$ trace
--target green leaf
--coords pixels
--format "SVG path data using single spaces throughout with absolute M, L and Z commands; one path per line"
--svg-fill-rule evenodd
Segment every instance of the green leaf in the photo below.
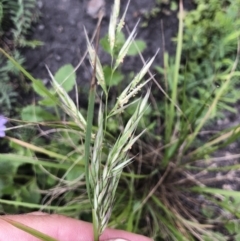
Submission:
M 50 113 L 46 111 L 40 107 L 38 106 L 30 105 L 22 109 L 21 114 L 21 116 L 22 120 L 32 122 L 40 122 L 44 121 L 57 120 L 57 117 L 56 117 Z
M 170 6 L 171 11 L 176 11 L 178 8 L 178 4 L 176 2 L 172 2 L 171 1 Z
M 118 53 L 125 42 L 126 38 L 125 40 L 125 35 L 121 32 L 119 32 L 116 37 L 116 39 L 114 49 L 114 56 Z M 106 35 L 100 40 L 100 44 L 105 51 L 111 55 L 110 44 L 109 45 L 108 35 Z
M 116 50 L 118 53 L 124 44 L 126 40 L 125 36 L 123 32 L 119 32 L 116 36 L 116 40 L 115 45 Z
M 80 177 L 80 175 L 84 174 L 84 169 L 83 167 L 75 166 L 68 172 L 66 179 L 69 181 L 74 181 L 76 179 Z
M 48 95 L 45 93 L 48 92 L 47 88 L 45 87 L 42 81 L 37 79 L 32 85 L 32 86 L 34 90 L 39 96 L 43 97 L 47 97 Z
M 228 197 L 232 197 L 237 199 L 240 200 L 240 192 L 232 190 L 226 190 L 214 188 L 202 187 L 194 187 L 192 188 L 191 189 L 191 190 L 202 193 L 217 194 L 218 194 Z
M 4 158 L 3 158 L 1 159 L 0 160 L 0 197 L 8 191 L 8 189 L 12 187 L 14 175 L 16 174 L 17 170 L 17 168 L 22 164 L 14 162 L 8 162 L 10 161 Z
M 110 52 L 111 54 L 110 47 L 108 39 L 108 35 L 105 35 L 104 37 L 100 39 L 100 44 L 104 51 L 105 51 L 110 54 Z
M 57 163 L 52 161 L 40 160 L 32 157 L 22 156 L 14 154 L 1 154 L 0 157 L 0 168 L 2 162 L 4 166 L 6 162 L 10 163 L 14 163 L 14 165 L 18 165 L 19 166 L 26 163 L 34 165 L 40 165 L 44 167 L 46 167 L 60 169 L 66 170 L 69 169 L 70 165 L 66 163 Z M 57 154 L 55 156 L 53 155 L 50 156 L 54 157 L 58 159 L 62 159 L 66 157 L 59 155 L 58 154 L 58 157 Z M 44 154 L 48 154 L 46 151 Z M 13 175 L 12 173 L 9 174 Z M 0 175 L 1 177 L 1 172 Z
M 118 85 L 123 79 L 124 77 L 119 71 L 115 71 L 112 75 L 112 70 L 110 66 L 104 66 L 103 69 L 104 74 L 105 78 L 106 85 L 112 87 L 110 86 L 114 86 Z
M 240 222 L 239 224 L 238 220 L 231 220 L 225 224 L 225 227 L 231 235 L 236 234 L 234 233 L 239 233 L 240 231 Z
M 39 101 L 38 102 L 39 105 L 50 107 L 58 105 L 57 104 L 57 97 L 55 102 L 53 99 L 54 98 L 48 98 L 48 97 L 44 99 Z
M 27 202 L 37 204 L 39 203 L 41 199 L 41 194 L 36 190 L 39 190 L 38 186 L 35 179 L 34 179 L 30 182 L 26 184 L 28 185 L 21 186 L 20 190 L 21 190 L 20 194 L 22 203 L 23 202 Z
M 76 78 L 76 73 L 74 72 L 74 68 L 71 64 L 67 64 L 63 66 L 56 72 L 56 73 L 54 77 L 57 82 L 64 88 L 66 92 L 68 92 L 72 90 L 75 84 Z
M 127 53 L 128 56 L 133 56 L 138 55 L 138 51 L 142 52 L 141 53 L 145 50 L 146 46 L 146 43 L 144 41 L 140 40 L 135 40 L 130 46 Z

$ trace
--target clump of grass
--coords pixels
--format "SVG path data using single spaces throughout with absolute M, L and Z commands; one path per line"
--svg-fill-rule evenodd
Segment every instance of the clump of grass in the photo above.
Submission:
M 27 36 L 33 24 L 38 18 L 39 13 L 36 7 L 36 0 L 26 0 L 20 1 L 10 0 L 8 1 L 0 1 L 0 36 L 1 38 L 0 47 L 10 54 L 14 56 L 18 63 L 23 64 L 25 60 L 19 50 L 20 47 L 30 47 L 35 48 L 43 43 L 39 41 L 33 40 L 27 40 Z M 16 90 L 14 82 L 12 76 L 15 76 L 22 91 L 27 93 L 26 84 L 24 85 L 21 74 L 10 61 L 0 56 L 0 76 L 1 80 L 0 87 L 0 110 L 2 114 L 17 113 L 19 96 Z
M 159 124 L 155 128 L 160 131 L 154 134 L 147 132 L 148 138 L 140 143 L 136 148 L 137 152 L 142 150 L 142 155 L 138 157 L 138 171 L 140 167 L 145 173 L 149 173 L 145 178 L 136 176 L 132 190 L 133 203 L 138 203 L 138 207 L 132 207 L 131 212 L 142 217 L 138 222 L 145 222 L 144 230 L 151 233 L 158 240 L 224 240 L 228 238 L 221 232 L 220 227 L 228 223 L 227 216 L 232 220 L 239 217 L 238 207 L 238 191 L 230 191 L 206 187 L 213 182 L 219 182 L 218 178 L 208 178 L 208 173 L 226 170 L 238 170 L 238 165 L 210 168 L 213 163 L 211 157 L 216 151 L 227 146 L 239 137 L 239 125 L 232 127 L 228 130 L 220 131 L 205 137 L 203 142 L 199 137 L 203 135 L 203 128 L 207 128 L 219 102 L 231 85 L 237 70 L 239 55 L 239 43 L 235 42 L 236 50 L 236 58 L 228 72 L 224 74 L 224 82 L 209 98 L 201 99 L 196 103 L 190 101 L 192 96 L 187 93 L 186 84 L 180 85 L 186 81 L 180 72 L 183 37 L 183 26 L 184 18 L 182 1 L 180 1 L 179 30 L 177 41 L 177 48 L 174 65 L 170 65 L 165 54 L 165 68 L 161 70 L 165 78 L 165 93 L 159 88 L 164 94 L 164 109 L 160 105 L 154 105 L 154 112 L 159 112 Z M 230 196 L 234 197 L 234 209 L 226 208 L 226 203 Z M 224 174 L 222 181 L 231 175 Z M 209 211 L 202 207 L 210 206 Z M 158 81 L 154 79 L 155 83 L 159 86 Z M 139 192 L 144 193 L 139 198 Z M 152 230 L 146 227 L 153 227 Z M 149 192 L 149 184 L 151 187 Z

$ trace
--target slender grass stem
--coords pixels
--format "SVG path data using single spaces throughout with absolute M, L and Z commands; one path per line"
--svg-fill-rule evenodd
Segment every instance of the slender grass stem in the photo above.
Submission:
M 90 88 L 89 94 L 89 98 L 87 116 L 87 125 L 86 129 L 85 148 L 85 167 L 86 183 L 87 191 L 90 202 L 91 202 L 92 199 L 90 191 L 89 176 L 89 162 L 91 147 L 91 141 L 92 125 L 93 119 L 94 107 L 96 91 L 96 85 L 97 84 L 93 83 Z
M 100 26 L 100 22 L 99 25 L 97 32 L 96 41 L 96 53 L 94 61 L 93 70 L 92 80 L 91 81 L 89 95 L 88 103 L 87 118 L 86 134 L 85 141 L 85 166 L 86 184 L 88 196 L 89 200 L 93 207 L 92 201 L 93 199 L 93 194 L 91 193 L 90 182 L 89 173 L 90 175 L 89 165 L 90 161 L 89 163 L 91 149 L 91 145 L 92 127 L 93 121 L 94 109 L 96 93 L 96 88 L 97 84 L 96 79 L 96 65 L 98 48 L 99 40 Z M 92 210 L 93 221 L 94 223 L 93 229 L 94 235 L 94 241 L 98 241 L 99 239 L 99 235 L 98 228 L 96 224 L 96 219 L 95 210 Z M 99 20 L 101 20 L 103 16 L 101 13 L 99 16 Z
M 184 19 L 183 12 L 183 5 L 182 0 L 181 0 L 179 4 L 179 10 L 180 8 L 179 15 L 179 23 L 178 36 L 177 47 L 175 65 L 174 75 L 173 82 L 171 100 L 169 114 L 166 108 L 166 112 L 167 121 L 166 132 L 166 143 L 169 143 L 171 138 L 174 127 L 173 128 L 173 123 L 176 116 L 175 111 L 175 105 L 177 98 L 177 94 L 178 82 L 180 65 L 182 49 L 183 35 L 183 17 Z M 169 155 L 168 150 L 163 161 L 163 166 L 166 166 L 168 163 L 168 157 Z

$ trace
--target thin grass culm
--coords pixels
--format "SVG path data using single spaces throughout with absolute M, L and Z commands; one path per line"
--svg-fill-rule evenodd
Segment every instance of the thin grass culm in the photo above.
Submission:
M 133 160 L 128 157 L 128 152 L 136 140 L 142 135 L 143 131 L 135 136 L 135 132 L 140 121 L 147 108 L 147 103 L 150 93 L 149 89 L 144 97 L 138 99 L 137 107 L 125 126 L 123 128 L 122 132 L 114 142 L 114 144 L 110 144 L 106 137 L 106 133 L 109 117 L 114 118 L 118 121 L 120 113 L 127 107 L 126 105 L 129 101 L 149 80 L 139 84 L 149 68 L 154 59 L 154 57 L 148 62 L 119 96 L 112 109 L 108 105 L 108 92 L 106 88 L 105 78 L 99 58 L 97 56 L 97 51 L 90 42 L 86 33 L 86 35 L 90 62 L 93 69 L 93 73 L 102 89 L 104 96 L 101 98 L 105 100 L 105 103 L 100 102 L 100 106 L 98 112 L 98 125 L 93 144 L 90 140 L 90 137 L 86 135 L 85 142 L 85 150 L 90 152 L 85 154 L 86 170 L 86 182 L 88 194 L 92 208 L 92 212 L 94 237 L 94 241 L 98 241 L 100 236 L 108 224 L 114 204 L 116 191 L 123 168 Z M 109 45 L 112 53 L 114 51 L 116 43 L 115 42 L 117 34 L 119 30 L 118 25 L 124 21 L 123 16 L 119 22 L 118 17 L 120 4 L 120 0 L 115 0 L 109 28 Z M 119 51 L 115 60 L 112 54 L 112 72 L 114 72 L 123 61 L 128 50 L 136 35 L 136 26 L 126 42 Z M 89 104 L 93 103 L 89 97 L 89 102 L 88 115 L 93 116 L 94 108 Z M 87 130 L 89 125 L 92 125 L 90 119 L 90 124 L 87 120 Z

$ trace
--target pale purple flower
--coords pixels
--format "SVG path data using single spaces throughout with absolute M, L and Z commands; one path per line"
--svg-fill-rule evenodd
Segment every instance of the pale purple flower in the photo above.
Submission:
M 6 128 L 5 124 L 7 123 L 7 118 L 3 117 L 5 116 L 0 115 L 0 137 L 5 137 L 5 132 Z

